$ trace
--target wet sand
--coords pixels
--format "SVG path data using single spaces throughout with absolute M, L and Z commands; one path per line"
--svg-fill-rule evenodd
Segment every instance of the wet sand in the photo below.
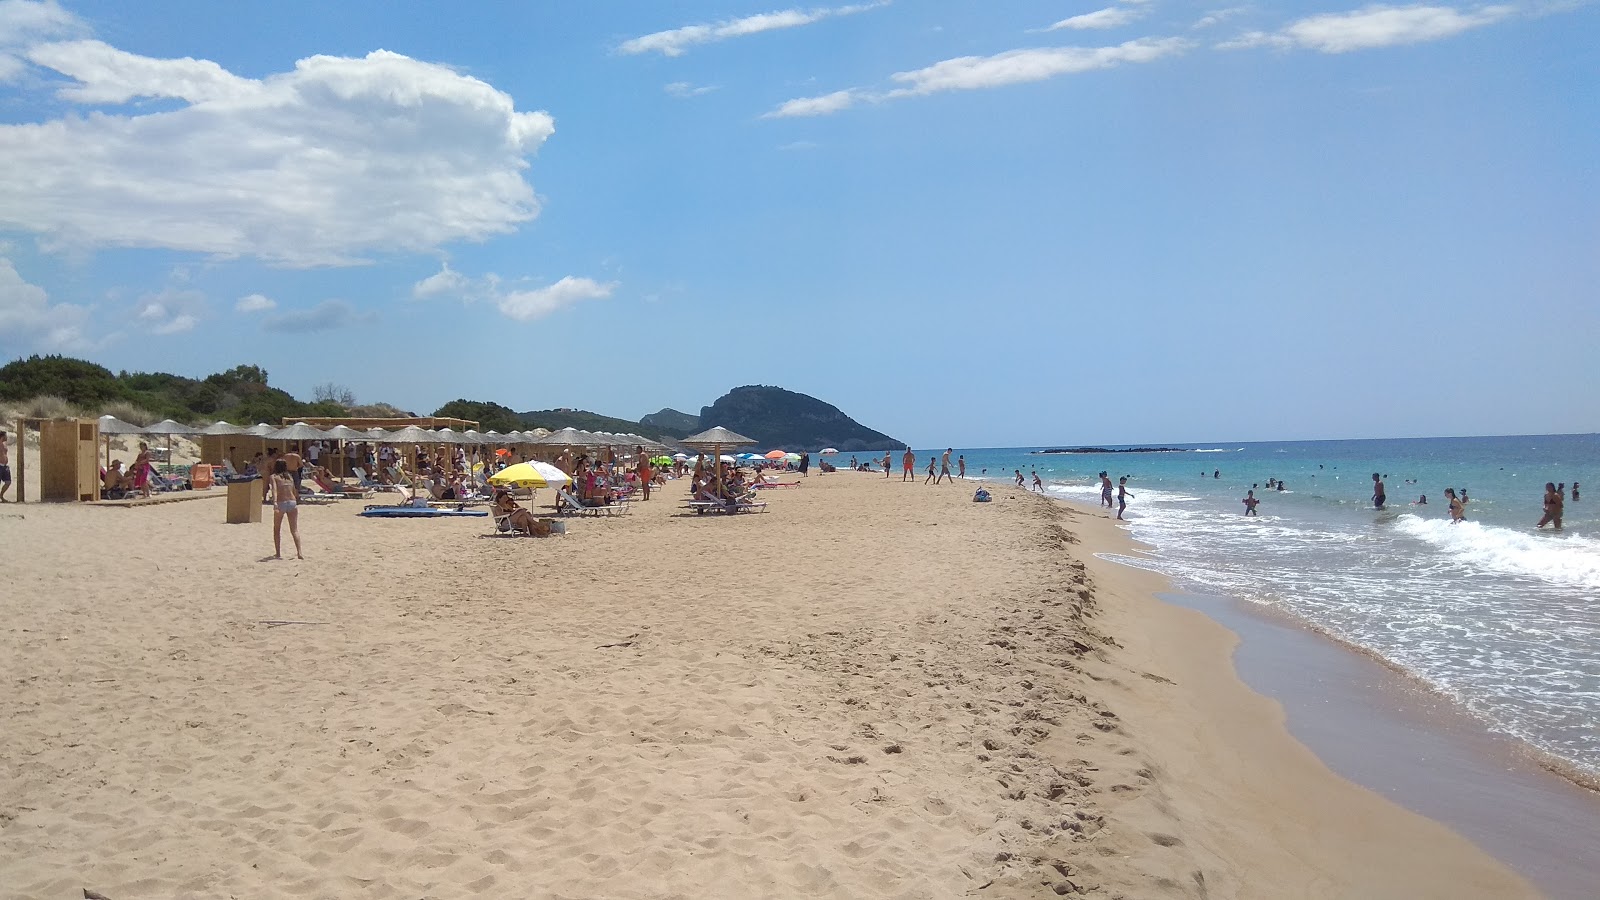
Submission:
M 1356 651 L 1303 627 L 1291 618 L 1232 598 L 1162 593 L 1164 600 L 1206 613 L 1241 638 L 1234 659 L 1242 679 L 1254 689 L 1284 704 L 1290 731 L 1338 773 L 1459 831 L 1524 875 L 1549 897 L 1583 900 L 1594 897 L 1600 878 L 1600 795 L 1545 769 L 1520 741 L 1488 731 L 1484 723 L 1425 686 Z

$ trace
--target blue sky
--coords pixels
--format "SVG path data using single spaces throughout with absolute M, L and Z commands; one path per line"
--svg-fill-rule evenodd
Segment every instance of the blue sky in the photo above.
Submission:
M 301 397 L 323 381 L 422 412 L 461 395 L 525 409 L 570 405 L 631 418 L 667 405 L 693 413 L 736 384 L 772 383 L 827 399 L 866 424 L 921 445 L 1012 445 L 1590 431 L 1600 429 L 1600 68 L 1595 3 L 1368 5 L 1147 2 L 883 3 L 795 7 L 750 3 L 42 3 L 0 0 L 0 328 L 0 358 L 59 351 L 120 368 L 202 375 L 248 361 Z

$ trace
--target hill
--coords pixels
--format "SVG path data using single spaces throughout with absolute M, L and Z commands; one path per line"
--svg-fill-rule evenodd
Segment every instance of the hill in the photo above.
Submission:
M 530 411 L 517 414 L 523 428 L 543 427 L 553 431 L 568 427 L 588 431 L 601 431 L 617 433 L 634 433 L 657 440 L 670 441 L 682 435 L 670 434 L 660 429 L 640 422 L 606 416 L 588 411 L 572 409 L 554 409 L 550 410 Z
M 901 441 L 861 425 L 832 405 L 806 395 L 771 386 L 742 386 L 734 389 L 701 411 L 700 424 L 707 428 L 720 425 L 755 439 L 763 447 L 815 451 L 828 446 L 842 451 L 881 450 L 905 446 Z
M 640 420 L 642 424 L 681 436 L 687 436 L 700 430 L 698 417 L 669 408 L 664 408 L 657 412 L 643 416 Z

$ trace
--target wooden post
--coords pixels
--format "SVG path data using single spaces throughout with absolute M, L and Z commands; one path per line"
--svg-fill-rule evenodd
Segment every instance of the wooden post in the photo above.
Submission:
M 15 485 L 17 490 L 16 503 L 26 503 L 25 478 L 25 452 L 27 419 L 19 417 L 15 434 L 17 442 L 16 447 L 17 452 Z

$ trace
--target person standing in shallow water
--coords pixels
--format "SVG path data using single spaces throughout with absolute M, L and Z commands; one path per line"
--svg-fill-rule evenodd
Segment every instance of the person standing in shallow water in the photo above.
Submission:
M 1249 490 L 1246 497 L 1242 501 L 1245 507 L 1245 516 L 1257 516 L 1257 508 L 1259 501 L 1254 495 L 1254 490 Z
M 1458 524 L 1464 520 L 1465 513 L 1464 509 L 1466 501 L 1462 498 L 1457 496 L 1453 488 L 1446 488 L 1445 493 L 1448 503 L 1448 509 L 1452 524 Z
M 1535 526 L 1542 529 L 1546 524 L 1553 524 L 1555 530 L 1562 530 L 1563 508 L 1564 504 L 1562 495 L 1557 489 L 1555 484 L 1547 482 L 1543 502 L 1544 515 Z
M 1372 480 L 1374 484 L 1374 492 L 1372 498 L 1374 509 L 1381 510 L 1385 507 L 1386 499 L 1386 493 L 1384 483 L 1380 474 L 1376 472 L 1372 474 Z
M 1126 491 L 1126 487 L 1127 475 L 1119 478 L 1117 495 L 1118 507 L 1116 519 L 1123 520 L 1123 513 L 1126 508 L 1127 500 L 1135 496 Z

